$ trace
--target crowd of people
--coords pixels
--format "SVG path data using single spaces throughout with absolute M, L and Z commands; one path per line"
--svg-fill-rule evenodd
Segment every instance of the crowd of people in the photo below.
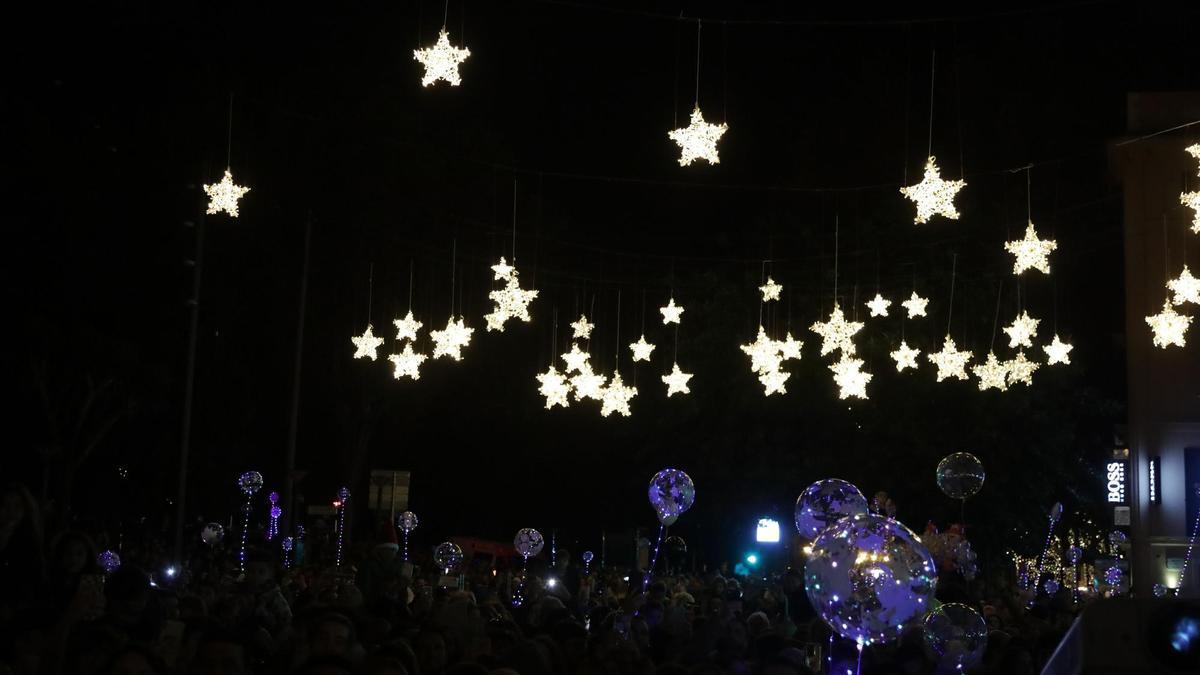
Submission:
M 19 484 L 6 487 L 0 512 L 0 675 L 274 675 L 567 675 L 804 675 L 817 672 L 932 673 L 937 667 L 924 648 L 920 625 L 911 626 L 896 643 L 857 650 L 854 644 L 835 638 L 807 602 L 801 570 L 794 566 L 742 575 L 725 567 L 682 571 L 659 568 L 647 585 L 638 570 L 584 563 L 578 554 L 558 548 L 552 566 L 546 554 L 534 559 L 525 573 L 519 563 L 488 558 L 467 559 L 452 575 L 434 566 L 427 552 L 415 546 L 409 563 L 392 536 L 356 537 L 336 564 L 332 541 L 319 527 L 290 553 L 255 531 L 243 556 L 235 535 L 211 547 L 195 536 L 183 561 L 172 565 L 169 550 L 155 539 L 121 543 L 119 569 L 100 569 L 96 549 L 116 545 L 105 532 L 43 531 L 37 502 Z M 1020 592 L 999 573 L 970 581 L 946 569 L 938 582 L 938 600 L 971 604 L 987 619 L 990 637 L 978 672 L 1026 675 L 1045 663 L 1080 608 L 1069 592 L 1035 598 Z

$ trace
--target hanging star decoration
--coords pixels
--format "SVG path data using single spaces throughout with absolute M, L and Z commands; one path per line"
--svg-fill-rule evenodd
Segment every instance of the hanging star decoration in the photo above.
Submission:
M 431 47 L 414 50 L 414 59 L 422 64 L 425 68 L 425 72 L 422 78 L 422 86 L 428 86 L 439 80 L 444 80 L 452 86 L 457 86 L 462 82 L 458 69 L 460 64 L 470 56 L 470 50 L 466 48 L 456 48 L 451 45 L 448 33 L 443 26 L 439 34 L 437 42 Z
M 870 309 L 870 317 L 886 317 L 889 315 L 888 308 L 892 302 L 882 297 L 884 296 L 877 292 L 876 296 L 864 305 Z
M 368 358 L 373 361 L 377 358 L 377 349 L 384 342 L 384 338 L 376 337 L 373 333 L 373 326 L 370 323 L 363 334 L 359 336 L 352 336 L 351 339 L 356 348 L 353 358 Z
M 1008 370 L 1009 384 L 1021 383 L 1028 386 L 1032 384 L 1032 379 L 1033 373 L 1041 366 L 1036 362 L 1028 360 L 1024 354 L 1023 350 L 1019 350 L 1014 358 L 1007 361 L 1005 364 Z
M 405 376 L 410 377 L 414 380 L 420 380 L 419 367 L 428 358 L 426 355 L 414 352 L 411 343 L 405 345 L 401 353 L 389 355 L 388 359 L 394 366 L 393 377 L 397 380 Z
M 1013 267 L 1015 276 L 1028 269 L 1035 269 L 1045 274 L 1050 274 L 1050 265 L 1047 256 L 1057 248 L 1056 240 L 1042 240 L 1038 238 L 1034 225 L 1030 220 L 1023 239 L 1005 242 L 1004 249 L 1015 256 Z
M 607 417 L 614 412 L 626 417 L 631 415 L 629 403 L 632 398 L 637 395 L 637 387 L 625 386 L 618 371 L 616 372 L 608 385 L 603 388 L 602 399 L 601 416 Z
M 461 349 L 467 346 L 470 342 L 474 328 L 466 328 L 464 319 L 460 317 L 456 320 L 452 317 L 448 319 L 446 327 L 442 330 L 436 330 L 430 331 L 430 336 L 435 344 L 433 354 L 434 359 L 445 355 L 456 361 L 461 361 Z
M 687 382 L 694 376 L 682 371 L 676 362 L 670 374 L 661 377 L 662 381 L 668 386 L 667 395 L 669 397 L 676 393 L 687 394 L 691 392 Z
M 1010 340 L 1009 347 L 1032 347 L 1032 339 L 1036 334 L 1040 320 L 1032 318 L 1027 311 L 1024 311 L 1014 319 L 1012 324 L 1003 328 L 1003 332 L 1007 334 Z
M 1048 356 L 1047 365 L 1064 364 L 1070 364 L 1069 352 L 1074 348 L 1071 344 L 1062 342 L 1056 333 L 1051 343 L 1042 347 Z
M 505 323 L 510 319 L 517 319 L 528 323 L 531 319 L 527 306 L 538 296 L 538 290 L 525 290 L 520 287 L 518 272 L 514 269 L 510 269 L 506 274 L 506 283 L 504 288 L 490 291 L 489 297 L 494 303 L 493 312 L 484 316 L 487 321 L 487 331 L 496 330 L 503 331 Z M 503 257 L 500 264 L 504 264 Z
M 1171 304 L 1180 305 L 1187 303 L 1200 304 L 1200 280 L 1192 275 L 1186 263 L 1183 270 L 1178 278 L 1171 280 L 1167 283 L 1167 287 L 1174 295 Z
M 248 192 L 250 188 L 237 185 L 233 183 L 231 170 L 227 167 L 221 181 L 215 184 L 206 184 L 202 187 L 209 198 L 206 214 L 211 215 L 219 213 L 223 211 L 232 217 L 239 217 L 238 200 Z
M 410 309 L 406 316 L 402 319 L 393 320 L 393 323 L 397 330 L 396 338 L 398 341 L 409 340 L 416 340 L 419 329 L 423 326 L 422 322 L 415 320 L 413 313 Z
M 911 319 L 919 316 L 923 317 L 927 316 L 926 311 L 929 299 L 920 297 L 914 290 L 909 299 L 901 303 L 908 313 L 908 318 Z
M 794 339 L 789 331 L 786 335 L 785 340 L 781 342 L 774 341 L 778 348 L 780 356 L 782 360 L 800 360 L 802 357 L 802 352 L 803 342 Z
M 713 124 L 705 122 L 698 104 L 691 114 L 689 126 L 669 131 L 668 136 L 680 147 L 681 155 L 678 161 L 680 166 L 687 166 L 697 159 L 702 159 L 712 164 L 719 163 L 718 151 L 716 147 L 717 143 L 728 128 L 726 124 Z
M 505 257 L 501 256 L 498 264 L 491 266 L 494 274 L 494 281 L 507 281 L 512 275 L 515 270 L 513 266 L 508 264 Z
M 651 359 L 651 352 L 655 349 L 655 345 L 647 342 L 646 341 L 643 333 L 637 342 L 629 344 L 629 349 L 633 352 L 632 361 L 644 361 L 649 362 Z
M 1190 146 L 1185 149 L 1185 153 L 1186 152 L 1194 157 L 1195 159 L 1200 160 L 1200 143 L 1197 143 Z M 1200 169 L 1198 169 L 1197 175 L 1200 176 Z
M 580 319 L 573 323 L 569 324 L 573 330 L 573 339 L 589 339 L 592 331 L 595 326 L 589 322 L 586 316 L 581 314 Z
M 994 352 L 989 352 L 986 362 L 972 367 L 972 370 L 978 379 L 979 390 L 983 391 L 992 388 L 1002 391 L 1007 391 L 1009 371 L 1008 363 L 998 360 Z
M 768 336 L 764 328 L 760 325 L 759 331 L 756 340 L 752 343 L 740 346 L 741 350 L 751 358 L 751 371 L 758 374 L 764 374 L 778 370 L 783 358 L 779 344 Z
M 895 363 L 897 372 L 902 372 L 908 368 L 919 368 L 917 358 L 920 353 L 919 349 L 909 347 L 904 340 L 901 344 L 895 351 L 890 352 L 890 356 Z
M 759 381 L 764 387 L 764 395 L 769 396 L 778 393 L 783 394 L 787 393 L 785 386 L 786 381 L 790 377 L 790 373 L 779 370 L 774 370 L 759 374 Z
M 540 383 L 539 393 L 546 398 L 545 409 L 551 409 L 556 405 L 563 407 L 569 407 L 568 394 L 572 391 L 568 381 L 552 364 L 548 370 L 535 376 L 536 380 Z
M 766 283 L 759 287 L 762 297 L 762 302 L 778 301 L 783 287 L 775 282 L 772 277 L 768 276 Z
M 1156 347 L 1163 348 L 1174 345 L 1184 347 L 1186 343 L 1185 334 L 1194 317 L 1177 313 L 1168 299 L 1164 304 L 1162 312 L 1145 318 L 1146 322 L 1154 333 L 1153 343 Z
M 1180 199 L 1181 204 L 1193 210 L 1194 214 L 1191 229 L 1193 233 L 1200 234 L 1200 191 L 1194 191 L 1181 193 Z
M 943 349 L 939 352 L 929 353 L 927 359 L 937 367 L 937 381 L 940 382 L 951 377 L 963 380 L 969 379 L 964 367 L 973 356 L 970 351 L 958 351 L 953 339 L 948 334 L 944 340 Z
M 839 399 L 845 399 L 851 397 L 865 399 L 869 398 L 866 392 L 866 386 L 874 376 L 869 373 L 862 372 L 861 368 L 864 362 L 860 359 L 853 358 L 843 352 L 841 359 L 829 367 L 834 374 L 834 380 L 839 388 Z
M 957 220 L 959 215 L 954 205 L 953 200 L 958 191 L 967 184 L 962 180 L 945 181 L 941 178 L 939 169 L 933 156 L 929 156 L 925 165 L 923 181 L 915 185 L 900 188 L 900 192 L 917 205 L 916 224 L 925 224 L 933 215 L 941 215 L 947 218 Z
M 663 324 L 681 324 L 681 316 L 685 308 L 676 305 L 672 296 L 669 301 L 668 305 L 660 308 L 659 310 L 663 317 Z
M 590 363 L 584 363 L 570 380 L 577 401 L 587 399 L 602 400 L 605 389 L 606 377 L 593 371 Z
M 578 345 L 573 343 L 570 351 L 562 354 L 560 358 L 566 363 L 565 373 L 581 372 L 587 366 L 591 355 L 587 352 L 580 350 Z
M 862 329 L 864 325 L 862 322 L 846 321 L 843 313 L 839 306 L 836 302 L 828 320 L 824 322 L 817 321 L 811 325 L 810 330 L 822 337 L 821 355 L 825 355 L 840 349 L 845 354 L 853 355 L 856 349 L 852 339 L 856 333 Z

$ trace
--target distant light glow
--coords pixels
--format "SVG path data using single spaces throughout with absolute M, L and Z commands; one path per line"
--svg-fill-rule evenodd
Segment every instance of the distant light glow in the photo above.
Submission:
M 712 164 L 719 164 L 719 156 L 716 145 L 728 128 L 725 123 L 717 124 L 712 124 L 705 121 L 698 104 L 691 113 L 689 126 L 670 131 L 667 136 L 679 146 L 681 155 L 678 161 L 680 166 L 687 166 L 697 159 L 702 159 Z
M 745 559 L 748 564 L 752 565 L 756 565 L 759 560 L 758 556 L 755 554 L 748 554 Z
M 425 68 L 425 72 L 422 78 L 422 86 L 428 86 L 439 80 L 447 81 L 451 86 L 457 86 L 462 82 L 458 69 L 461 63 L 472 54 L 468 48 L 457 48 L 451 45 L 447 31 L 443 27 L 439 34 L 437 42 L 431 47 L 414 50 L 414 59 L 422 64 Z
M 778 543 L 780 540 L 780 534 L 781 530 L 779 522 L 775 520 L 767 518 L 758 520 L 756 534 L 756 541 L 763 543 Z
M 925 166 L 923 180 L 915 185 L 900 188 L 901 193 L 916 204 L 917 212 L 914 222 L 918 224 L 925 224 L 933 215 L 941 215 L 947 218 L 957 220 L 960 216 L 954 205 L 953 200 L 959 190 L 966 185 L 965 181 L 959 180 L 946 181 L 940 177 L 940 171 L 933 156 L 929 156 Z

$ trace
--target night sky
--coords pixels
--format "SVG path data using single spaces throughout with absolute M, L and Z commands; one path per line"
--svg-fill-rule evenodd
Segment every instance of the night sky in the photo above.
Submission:
M 735 545 L 761 514 L 789 521 L 793 499 L 811 480 L 834 475 L 893 495 L 911 528 L 959 514 L 932 481 L 937 459 L 958 449 L 977 453 L 989 470 L 988 487 L 967 509 L 972 520 L 1016 536 L 1056 500 L 1087 512 L 1101 496 L 1097 468 L 1123 415 L 1124 382 L 1121 194 L 1108 169 L 1106 145 L 1124 134 L 1126 92 L 1195 90 L 1196 5 L 1101 2 L 1059 3 L 1027 12 L 1008 5 L 849 10 L 792 3 L 453 2 L 447 20 L 453 42 L 471 48 L 460 87 L 422 87 L 412 49 L 435 41 L 444 5 L 423 1 L 323 9 L 168 3 L 95 3 L 8 28 L 14 86 L 5 98 L 15 190 L 8 205 L 3 283 L 8 345 L 3 354 L 13 417 L 0 473 L 42 487 L 44 449 L 53 445 L 37 386 L 68 402 L 88 382 L 114 381 L 97 407 L 122 414 L 79 469 L 74 507 L 96 522 L 143 518 L 151 529 L 171 514 L 180 437 L 196 221 L 204 209 L 200 183 L 217 181 L 225 166 L 232 95 L 232 167 L 236 182 L 251 187 L 238 218 L 206 217 L 188 512 L 224 521 L 236 506 L 236 474 L 253 467 L 278 488 L 284 467 L 306 222 L 312 225 L 298 442 L 299 492 L 310 503 L 325 503 L 343 482 L 361 492 L 370 468 L 413 470 L 412 501 L 429 539 L 463 533 L 504 539 L 528 524 L 590 543 L 601 529 L 653 525 L 645 481 L 665 465 L 686 469 L 697 482 L 698 501 L 677 532 L 714 551 Z M 1058 239 L 1051 277 L 1026 273 L 1019 294 L 1024 307 L 1075 345 L 1071 367 L 1040 370 L 1031 389 L 980 393 L 972 381 L 935 384 L 930 364 L 898 376 L 887 354 L 900 339 L 935 350 L 946 330 L 980 358 L 991 346 L 998 294 L 1001 325 L 1017 314 L 1018 292 L 1003 242 L 1023 234 L 1028 198 L 1039 233 Z M 569 346 L 567 324 L 585 310 L 597 325 L 591 360 L 610 375 L 619 344 L 621 374 L 640 388 L 631 419 L 601 418 L 595 402 L 545 412 L 533 376 Z M 859 307 L 878 290 L 898 302 L 915 287 L 932 301 L 926 320 L 870 319 L 858 342 L 872 380 L 869 401 L 841 403 L 809 323 L 831 309 L 836 287 L 842 305 Z M 419 382 L 392 380 L 388 362 L 353 360 L 349 338 L 371 321 L 383 336 L 407 309 L 412 269 L 412 309 L 426 328 L 444 326 L 453 301 L 476 331 L 462 362 L 427 361 Z M 763 319 L 778 338 L 788 329 L 807 344 L 783 395 L 766 398 L 737 346 L 755 338 L 763 262 L 785 292 Z M 930 137 L 930 65 L 936 51 L 932 147 L 945 177 L 967 179 L 957 202 L 962 218 L 916 226 L 899 186 L 918 182 Z M 517 264 L 523 284 L 539 289 L 531 323 L 485 332 L 492 263 L 511 251 L 515 178 Z M 729 123 L 717 165 L 680 166 L 666 131 L 685 124 L 696 94 L 696 21 L 674 18 L 702 16 L 699 101 L 709 121 Z M 685 309 L 677 360 L 694 377 L 691 397 L 667 399 L 658 377 L 670 368 L 676 338 L 656 312 L 671 293 Z M 634 367 L 627 357 L 644 323 L 655 361 Z M 1000 333 L 996 354 L 1011 355 Z

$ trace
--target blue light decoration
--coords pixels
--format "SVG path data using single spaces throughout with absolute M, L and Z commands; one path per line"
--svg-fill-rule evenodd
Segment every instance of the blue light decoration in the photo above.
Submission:
M 461 549 L 457 544 L 448 541 L 440 544 L 434 549 L 433 556 L 434 562 L 442 569 L 446 575 L 463 560 L 463 553 Z
M 278 505 L 280 497 L 278 492 L 272 491 L 268 496 L 268 500 L 270 504 L 268 527 L 266 537 L 268 541 L 272 541 L 279 534 L 278 529 L 278 522 L 283 510 Z
M 594 553 L 589 550 L 583 552 L 582 558 L 585 564 L 585 576 L 590 576 L 590 564 L 594 557 Z
M 340 569 L 342 567 L 345 533 L 345 512 L 351 495 L 348 487 L 341 487 L 338 492 L 338 499 L 334 504 L 337 511 L 337 525 L 336 558 L 335 556 L 336 567 Z
M 813 540 L 829 527 L 843 518 L 868 513 L 868 503 L 859 489 L 849 482 L 839 479 L 826 479 L 814 482 L 805 489 L 797 499 L 794 514 L 795 526 L 799 535 L 806 540 Z
M 294 548 L 294 539 L 291 537 L 286 537 L 281 540 L 281 546 L 283 553 L 283 563 L 284 569 L 290 569 L 291 564 L 292 552 Z
M 1158 456 L 1150 457 L 1148 470 L 1149 486 L 1148 496 L 1150 503 L 1155 504 L 1161 503 L 1161 458 Z
M 246 548 L 253 497 L 263 486 L 263 476 L 258 471 L 247 471 L 239 476 L 237 484 L 245 499 L 242 509 L 243 518 L 241 532 L 241 537 L 238 557 L 239 563 L 239 572 L 245 574 Z
M 1032 581 L 1034 588 L 1035 596 L 1039 591 L 1045 562 L 1047 557 L 1047 553 L 1050 546 L 1054 530 L 1062 515 L 1063 507 L 1060 502 L 1056 502 L 1049 511 L 1049 525 L 1047 534 L 1042 551 L 1039 555 L 1036 570 L 1036 576 Z
M 695 498 L 695 487 L 689 476 L 682 470 L 667 468 L 655 474 L 651 479 L 648 490 L 648 498 L 657 515 L 660 525 L 658 536 L 650 563 L 643 577 L 642 592 L 646 593 L 662 544 L 666 527 L 675 523 L 679 517 L 693 505 Z
M 97 563 L 104 572 L 109 575 L 113 574 L 120 568 L 122 563 L 119 554 L 111 550 L 105 550 L 97 555 Z
M 749 553 L 745 558 L 745 562 L 749 565 L 754 566 L 758 564 L 759 560 L 757 554 L 753 553 Z
M 1111 586 L 1115 587 L 1119 586 L 1122 580 L 1123 574 L 1120 568 L 1115 565 L 1113 565 L 1106 570 L 1104 577 L 1105 583 Z
M 514 537 L 514 547 L 521 556 L 523 561 L 521 575 L 517 588 L 511 601 L 514 607 L 519 607 L 524 603 L 523 591 L 527 573 L 528 560 L 541 552 L 544 547 L 544 536 L 534 528 L 521 528 Z
M 406 563 L 409 558 L 409 533 L 417 528 L 419 523 L 417 515 L 410 511 L 404 511 L 396 518 L 396 522 L 403 535 L 403 559 Z

